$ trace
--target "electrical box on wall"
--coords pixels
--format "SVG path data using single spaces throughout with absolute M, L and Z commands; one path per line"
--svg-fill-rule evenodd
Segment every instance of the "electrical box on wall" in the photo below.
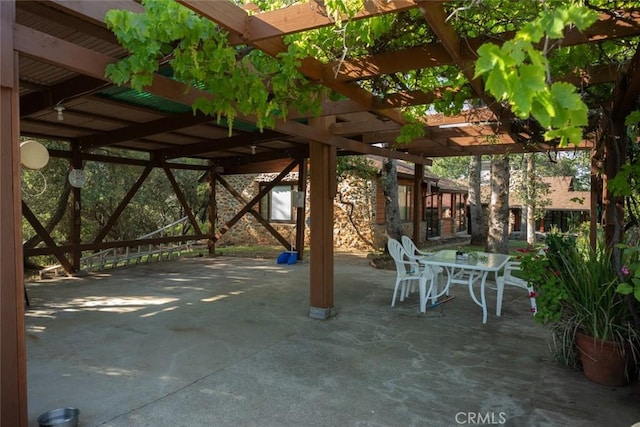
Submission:
M 305 192 L 297 191 L 293 191 L 292 194 L 292 203 L 294 207 L 298 208 L 302 208 L 304 207 L 305 199 Z

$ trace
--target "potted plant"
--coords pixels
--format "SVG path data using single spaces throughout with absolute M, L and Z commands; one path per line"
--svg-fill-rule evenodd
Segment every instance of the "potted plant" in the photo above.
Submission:
M 635 378 L 635 350 L 639 341 L 638 330 L 632 321 L 631 313 L 623 295 L 616 291 L 620 279 L 609 252 L 600 247 L 596 250 L 574 237 L 552 233 L 547 238 L 548 249 L 544 253 L 523 257 L 522 266 L 526 278 L 536 291 L 538 311 L 534 318 L 540 323 L 551 326 L 558 356 L 568 365 L 582 368 L 586 377 L 598 383 L 613 386 L 625 385 Z

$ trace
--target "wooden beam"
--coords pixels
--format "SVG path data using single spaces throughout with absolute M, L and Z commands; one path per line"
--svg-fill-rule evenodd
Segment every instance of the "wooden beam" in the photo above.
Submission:
M 453 61 L 458 66 L 469 82 L 477 96 L 502 119 L 509 120 L 505 123 L 510 123 L 509 117 L 505 115 L 500 104 L 496 102 L 494 98 L 485 93 L 483 84 L 481 80 L 474 77 L 474 60 L 463 56 L 461 50 L 462 44 L 460 39 L 452 25 L 447 19 L 448 15 L 444 9 L 443 3 L 430 3 L 427 5 L 421 5 L 419 9 L 432 30 L 441 41 L 442 45 Z
M 100 243 L 106 236 L 129 203 L 153 169 L 152 165 L 147 165 L 132 187 L 128 191 L 125 195 L 122 200 L 111 215 L 103 227 L 96 236 L 93 241 L 93 243 Z
M 281 123 L 276 125 L 276 129 L 284 133 L 300 137 L 304 137 L 345 150 L 361 154 L 373 154 L 385 157 L 400 159 L 415 163 L 430 164 L 429 160 L 421 156 L 414 155 L 400 151 L 391 149 L 372 146 L 364 143 L 339 136 L 333 135 L 327 131 L 310 127 L 293 121 Z
M 176 196 L 181 204 L 191 223 L 194 229 L 196 234 L 203 234 L 199 226 L 196 218 L 191 209 L 185 196 L 177 182 L 172 172 L 168 166 L 164 166 L 163 169 L 173 189 Z
M 61 10 L 55 7 L 55 3 L 48 2 L 26 1 L 17 1 L 18 9 L 25 10 L 58 25 L 63 25 L 69 28 L 83 33 L 87 35 L 116 45 L 119 44 L 113 32 L 109 31 L 104 24 L 100 25 L 96 25 L 96 21 L 89 22 L 85 19 L 86 15 L 71 14 L 69 9 L 65 10 Z M 94 2 L 103 10 L 104 5 L 98 5 L 101 3 L 110 3 L 102 1 L 103 2 Z
M 323 4 L 315 1 L 307 1 L 272 11 L 262 12 L 247 16 L 245 25 L 246 29 L 240 34 L 230 34 L 229 41 L 232 45 L 247 44 L 270 38 L 275 38 L 290 34 L 334 25 L 333 19 L 329 17 Z M 416 0 L 398 0 L 378 1 L 366 0 L 364 4 L 364 9 L 355 14 L 350 20 L 354 21 L 390 13 L 397 13 L 417 7 Z
M 80 46 L 16 23 L 14 27 L 15 49 L 25 56 L 46 62 L 82 74 L 107 81 L 104 75 L 106 65 L 116 62 L 116 58 Z
M 333 208 L 333 200 L 336 190 L 335 174 L 331 173 L 336 171 L 336 148 L 316 141 L 310 141 L 310 222 L 310 244 L 311 248 L 310 261 L 310 317 L 314 318 L 325 319 L 332 315 L 334 290 L 333 230 L 334 213 Z M 312 125 L 320 131 L 327 129 L 331 124 L 328 118 L 311 120 Z
M 370 78 L 385 74 L 390 74 L 412 70 L 453 64 L 454 60 L 445 48 L 444 43 L 437 42 L 406 49 L 349 59 L 330 63 L 326 66 L 327 70 L 334 70 L 334 78 L 339 81 L 349 81 Z M 594 42 L 640 35 L 640 8 L 624 11 L 619 10 L 608 13 L 603 12 L 596 23 L 583 32 L 573 28 L 565 31 L 564 38 L 558 41 L 558 46 L 565 47 Z M 490 38 L 484 36 L 466 39 L 464 44 L 458 44 L 456 51 L 459 58 L 464 61 L 474 61 L 477 57 L 476 51 L 483 43 L 490 42 L 499 44 L 514 37 L 515 32 L 510 31 L 494 35 Z M 422 8 L 430 11 L 436 2 L 420 2 Z M 332 74 L 328 71 L 325 78 Z M 339 70 L 336 76 L 335 69 Z
M 49 0 L 45 3 L 50 6 L 67 14 L 74 16 L 79 19 L 90 23 L 99 27 L 106 28 L 105 19 L 106 13 L 112 9 L 128 10 L 135 13 L 144 13 L 144 7 L 140 4 L 134 1 L 128 0 L 112 0 L 90 1 L 64 0 Z
M 418 245 L 422 240 L 421 233 L 422 215 L 422 185 L 424 177 L 424 165 L 416 164 L 414 167 L 413 198 L 412 202 L 413 206 L 413 216 L 412 220 L 413 224 L 412 237 L 413 241 Z
M 28 426 L 26 354 L 24 311 L 24 288 L 23 265 L 20 179 L 21 173 L 20 168 L 19 81 L 18 56 L 14 50 L 14 36 L 12 30 L 16 15 L 15 0 L 0 1 L 0 124 L 0 201 L 0 281 L 0 426 L 23 427 Z
M 121 142 L 134 140 L 150 136 L 164 133 L 179 129 L 186 128 L 200 124 L 207 123 L 216 119 L 199 111 L 195 113 L 191 112 L 176 114 L 165 117 L 148 122 L 125 127 L 100 134 L 96 134 L 86 137 L 79 138 L 79 142 L 83 150 L 116 144 Z
M 283 161 L 290 161 L 296 159 L 308 157 L 309 151 L 307 145 L 300 148 L 289 149 L 247 156 L 246 155 L 222 158 L 215 159 L 215 163 L 224 170 L 224 174 L 249 173 L 257 173 L 267 171 L 273 171 L 273 165 Z M 277 169 L 282 171 L 282 166 Z
M 43 110 L 51 109 L 59 102 L 82 95 L 102 89 L 110 84 L 101 79 L 81 75 L 52 86 L 38 92 L 31 93 L 21 96 L 20 101 L 20 116 L 25 117 Z
M 368 132 L 391 131 L 397 131 L 399 132 L 402 126 L 392 121 L 372 120 L 367 121 L 358 121 L 334 123 L 330 126 L 329 131 L 335 135 L 348 136 L 352 136 Z
M 287 157 L 283 157 L 276 159 L 267 160 L 253 163 L 247 162 L 243 163 L 227 161 L 220 163 L 216 163 L 220 168 L 220 173 L 224 173 L 224 175 L 244 174 L 263 173 L 271 172 L 274 173 L 278 173 L 282 170 L 292 161 L 297 158 L 299 159 L 308 156 L 308 150 L 304 149 L 294 154 L 290 153 Z M 299 167 L 297 172 L 300 173 Z
M 98 243 L 93 243 L 81 244 L 79 248 L 81 252 L 88 251 L 92 251 L 116 248 L 144 246 L 147 245 L 155 245 L 163 243 L 182 242 L 196 241 L 200 240 L 213 238 L 212 234 L 191 234 L 193 235 L 169 236 L 156 238 L 140 239 L 121 241 L 114 241 Z M 72 252 L 75 249 L 71 246 L 59 246 L 54 248 L 50 247 L 34 248 L 25 250 L 25 256 L 56 255 Z
M 244 34 L 246 21 L 248 17 L 248 12 L 226 1 L 214 2 L 205 2 L 194 0 L 176 0 L 180 3 L 202 16 L 222 26 L 233 33 Z M 324 64 L 312 57 L 302 59 L 299 71 L 312 80 L 320 82 L 329 88 L 355 101 L 365 105 L 369 104 L 374 96 L 369 92 L 354 84 L 339 82 L 334 80 L 328 81 L 323 80 L 323 74 Z M 267 54 L 274 57 L 283 52 L 287 51 L 282 32 L 279 37 L 250 43 Z M 400 113 L 394 110 L 381 110 L 377 113 L 399 123 L 405 123 Z
M 454 61 L 444 46 L 440 42 L 431 44 L 377 54 L 348 59 L 343 61 L 330 62 L 325 68 L 324 77 L 333 79 L 337 81 L 345 82 L 372 78 L 380 75 L 406 72 L 418 69 L 454 64 Z M 473 57 L 470 53 L 469 60 Z
M 301 193 L 303 197 L 303 201 L 302 205 L 297 207 L 296 212 L 296 247 L 298 260 L 303 260 L 304 256 L 306 219 L 306 204 L 307 182 L 308 176 L 307 165 L 307 159 L 299 159 L 298 176 L 298 183 L 297 190 L 299 194 Z
M 636 51 L 625 73 L 622 74 L 616 86 L 615 95 L 612 107 L 614 120 L 619 120 L 622 122 L 630 112 L 637 108 L 640 95 L 640 42 L 636 47 Z
M 242 147 L 263 142 L 274 140 L 280 140 L 288 138 L 287 135 L 267 129 L 260 132 L 251 132 L 240 134 L 223 139 L 216 139 L 193 143 L 183 147 L 168 149 L 159 151 L 158 154 L 166 159 L 195 156 L 233 148 Z
M 81 153 L 79 157 L 83 160 L 110 163 L 125 164 L 135 166 L 140 166 L 145 167 L 150 166 L 161 167 L 165 165 L 173 169 L 196 170 L 208 171 L 208 166 L 203 164 L 204 165 L 168 162 L 161 162 L 157 160 L 147 160 L 94 154 L 88 153 Z M 48 149 L 50 157 L 71 158 L 71 152 L 69 151 L 54 149 Z
M 55 242 L 25 202 L 21 202 L 23 216 L 42 239 L 43 241 L 56 257 L 60 263 L 67 272 L 73 272 L 74 268 L 67 258 L 58 250 L 59 248 Z M 78 246 L 69 246 L 73 251 Z

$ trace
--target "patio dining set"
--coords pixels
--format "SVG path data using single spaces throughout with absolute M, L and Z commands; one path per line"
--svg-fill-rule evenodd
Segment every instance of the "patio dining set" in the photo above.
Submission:
M 419 292 L 420 312 L 425 313 L 430 302 L 430 308 L 440 304 L 449 296 L 451 285 L 466 285 L 473 302 L 482 308 L 482 324 L 487 322 L 488 314 L 486 290 L 489 286 L 486 280 L 491 272 L 495 276 L 496 304 L 496 316 L 501 316 L 505 284 L 524 289 L 528 292 L 532 314 L 536 313 L 535 291 L 527 282 L 513 273 L 520 270 L 520 262 L 512 261 L 510 255 L 484 252 L 465 252 L 458 250 L 446 249 L 434 252 L 421 251 L 409 236 L 402 236 L 401 241 L 391 238 L 387 241 L 387 247 L 394 260 L 397 271 L 391 306 L 395 306 L 397 297 L 402 302 L 412 292 L 417 284 Z

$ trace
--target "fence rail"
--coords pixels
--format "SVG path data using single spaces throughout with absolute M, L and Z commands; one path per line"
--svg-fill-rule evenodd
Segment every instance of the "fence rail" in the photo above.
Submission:
M 169 260 L 175 257 L 179 257 L 185 252 L 191 252 L 195 242 L 189 241 L 161 244 L 141 244 L 136 247 L 131 246 L 105 249 L 101 251 L 82 256 L 80 260 L 80 270 L 91 271 L 99 271 L 143 262 L 148 263 L 154 261 L 164 261 Z M 134 240 L 142 240 L 157 237 L 166 237 L 171 236 L 171 232 L 178 228 L 182 229 L 183 226 L 188 223 L 189 218 L 186 216 L 152 232 L 139 237 Z M 63 268 L 61 264 L 58 264 L 44 268 L 39 271 L 40 278 L 46 275 L 53 274 L 59 274 Z

